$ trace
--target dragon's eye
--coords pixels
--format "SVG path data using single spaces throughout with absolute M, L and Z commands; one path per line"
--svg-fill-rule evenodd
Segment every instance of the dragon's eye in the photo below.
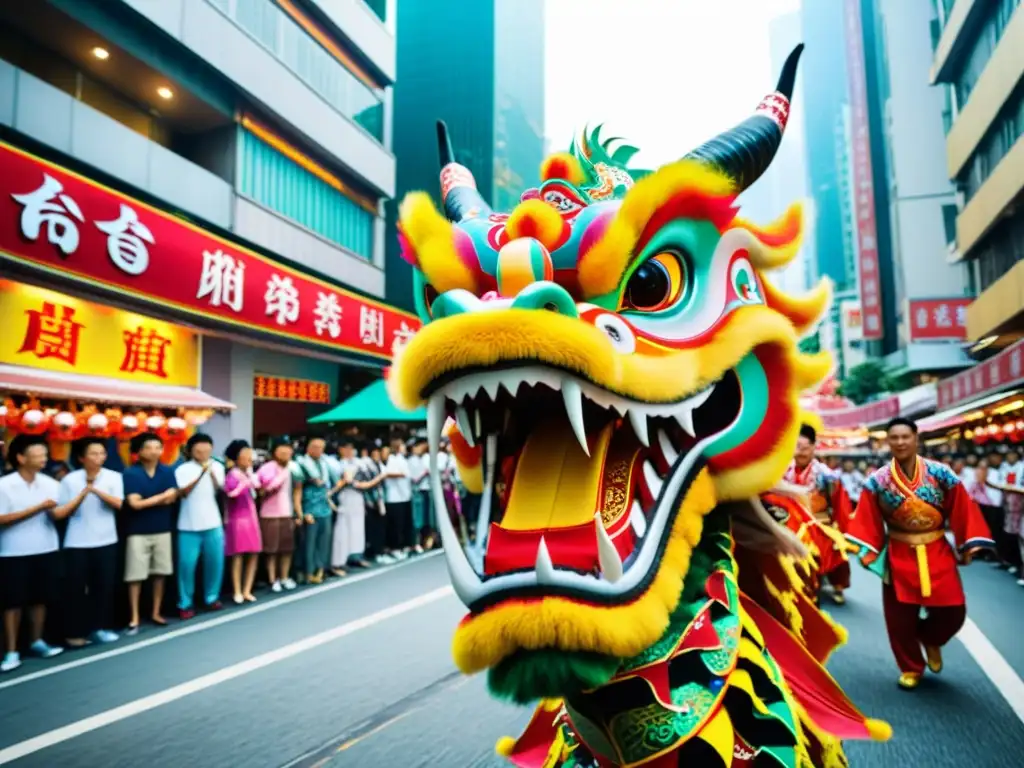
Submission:
M 673 304 L 679 297 L 686 285 L 687 279 L 685 259 L 678 253 L 673 251 L 663 251 L 649 258 L 636 269 L 627 283 L 623 299 L 623 308 L 648 312 L 659 311 Z

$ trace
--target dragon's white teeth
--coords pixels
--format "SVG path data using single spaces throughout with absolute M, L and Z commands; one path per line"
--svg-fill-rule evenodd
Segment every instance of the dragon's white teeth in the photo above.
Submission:
M 512 396 L 515 397 L 523 381 L 519 378 L 507 377 L 500 382 L 501 387 Z
M 428 403 L 427 424 L 428 450 L 432 456 L 438 453 L 442 431 L 447 420 L 445 414 L 445 403 L 443 397 L 432 397 Z
M 695 438 L 696 435 L 693 418 L 693 411 L 688 407 L 675 413 L 674 416 L 681 428 L 691 437 Z
M 650 447 L 650 440 L 648 430 L 648 424 L 647 415 L 642 411 L 638 409 L 630 409 L 628 413 L 629 420 L 637 437 L 644 447 Z
M 468 412 L 464 406 L 458 405 L 455 409 L 455 420 L 459 431 L 470 447 L 475 447 L 475 441 Z
M 509 430 L 510 423 L 511 417 L 511 410 L 506 408 L 504 415 L 502 431 L 503 434 L 507 434 Z
M 501 385 L 500 381 L 491 379 L 485 382 L 483 388 L 492 402 L 496 400 L 499 389 Z
M 665 431 L 659 429 L 657 436 L 659 447 L 665 459 L 670 466 L 674 465 L 679 455 L 672 444 Z
M 704 404 L 709 398 L 713 392 L 717 383 L 708 387 L 697 395 L 692 397 L 686 401 L 691 411 L 695 410 Z
M 600 512 L 596 512 L 595 517 L 595 526 L 597 537 L 598 558 L 602 576 L 611 583 L 617 582 L 623 576 L 623 565 L 620 555 L 603 524 Z
M 544 538 L 542 537 L 539 544 L 534 568 L 536 575 L 537 582 L 540 584 L 551 584 L 555 582 L 556 578 L 556 572 Z
M 643 476 L 652 497 L 656 498 L 659 496 L 663 483 L 652 463 L 646 460 L 643 465 Z
M 475 412 L 475 426 L 474 437 L 482 435 L 482 430 L 480 410 L 478 408 Z
M 585 428 L 584 419 L 581 386 L 575 381 L 567 378 L 562 384 L 562 397 L 571 427 L 581 447 L 586 455 L 590 455 Z
M 630 514 L 630 522 L 635 534 L 639 538 L 643 538 L 647 530 L 647 520 L 639 500 L 634 499 L 632 503 Z

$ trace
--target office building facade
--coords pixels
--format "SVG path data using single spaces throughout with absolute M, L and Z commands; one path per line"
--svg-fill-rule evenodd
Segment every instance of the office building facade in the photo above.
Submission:
M 1024 67 L 1024 11 L 1019 0 L 936 0 L 936 43 L 930 80 L 944 87 L 951 122 L 946 142 L 946 174 L 955 182 L 959 195 L 960 210 L 956 218 L 956 244 L 951 258 L 973 270 L 977 291 L 976 299 L 966 308 L 967 337 L 976 343 L 976 352 L 986 355 L 1003 348 L 1024 335 L 1024 214 L 1019 205 L 1024 187 Z
M 400 79 L 394 90 L 394 153 L 397 160 L 397 189 L 394 203 L 388 206 L 389 229 L 396 224 L 398 203 L 406 193 L 421 189 L 439 198 L 439 167 L 435 124 L 438 119 L 447 122 L 457 161 L 471 170 L 480 191 L 496 210 L 511 210 L 524 190 L 537 184 L 544 153 L 544 0 L 458 2 L 454 0 L 401 0 L 397 15 L 397 63 Z M 387 237 L 387 299 L 396 306 L 413 309 L 412 274 L 401 259 L 396 237 Z
M 304 430 L 306 417 L 367 382 L 390 357 L 392 342 L 416 330 L 416 318 L 384 304 L 385 203 L 395 195 L 391 92 L 396 75 L 394 3 L 358 0 L 42 0 L 0 8 L 0 177 L 3 188 L 0 253 L 5 275 L 18 279 L 3 311 L 55 312 L 66 321 L 84 301 L 98 313 L 124 312 L 183 329 L 193 341 L 197 358 L 180 384 L 235 407 L 207 422 L 217 440 Z M 73 362 L 56 366 L 52 354 L 0 353 L 0 386 L 42 389 L 36 370 L 48 369 L 69 387 L 94 392 L 98 402 L 115 403 L 118 393 Z M 159 391 L 166 380 L 142 377 L 139 383 Z M 41 289 L 59 291 L 64 300 L 35 295 Z

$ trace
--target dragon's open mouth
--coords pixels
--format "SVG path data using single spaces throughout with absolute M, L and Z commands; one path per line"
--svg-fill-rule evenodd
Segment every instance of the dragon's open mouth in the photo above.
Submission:
M 462 547 L 446 514 L 437 515 L 454 587 L 465 605 L 476 611 L 499 602 L 558 595 L 600 604 L 621 604 L 634 599 L 646 589 L 654 575 L 680 503 L 702 465 L 701 447 L 734 424 L 742 402 L 740 380 L 731 369 L 714 384 L 676 403 L 648 404 L 618 396 L 574 375 L 550 367 L 517 365 L 483 371 L 463 370 L 429 386 L 428 426 L 433 493 L 438 509 L 445 509 L 436 453 L 444 421 L 453 418 L 465 440 L 483 449 L 484 493 L 474 539 Z

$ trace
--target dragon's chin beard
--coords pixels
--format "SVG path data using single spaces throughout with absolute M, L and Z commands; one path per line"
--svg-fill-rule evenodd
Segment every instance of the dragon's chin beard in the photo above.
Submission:
M 506 658 L 488 671 L 488 687 L 494 696 L 525 706 L 540 699 L 566 698 L 570 699 L 579 694 L 602 686 L 609 682 L 619 668 L 620 660 L 614 657 L 592 652 L 573 652 L 554 649 L 544 649 L 532 651 L 521 650 Z

